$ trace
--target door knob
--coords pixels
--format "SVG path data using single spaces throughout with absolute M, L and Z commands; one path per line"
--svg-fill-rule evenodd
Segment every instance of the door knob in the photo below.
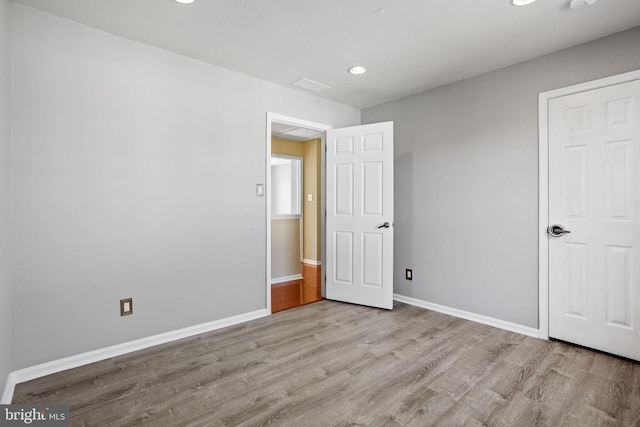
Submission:
M 571 231 L 564 229 L 564 226 L 560 224 L 552 224 L 554 225 L 550 225 L 547 229 L 547 232 L 550 236 L 555 237 L 560 237 L 564 235 L 565 234 L 571 233 Z
M 389 222 L 385 222 L 385 223 L 377 227 L 379 229 L 384 228 L 388 228 L 390 227 L 390 223 Z

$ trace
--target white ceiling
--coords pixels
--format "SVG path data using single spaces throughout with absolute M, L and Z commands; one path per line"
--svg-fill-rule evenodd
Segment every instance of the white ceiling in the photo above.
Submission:
M 14 0 L 19 3 L 95 27 L 109 32 L 282 85 L 286 85 L 305 77 L 331 87 L 317 95 L 362 109 L 493 70 L 640 25 L 640 0 L 600 0 L 594 5 L 575 10 L 569 9 L 569 0 L 540 0 L 526 7 L 512 7 L 507 0 L 199 0 L 191 5 L 182 5 L 170 0 Z M 366 66 L 369 70 L 365 75 L 354 76 L 347 73 L 347 68 L 357 63 Z

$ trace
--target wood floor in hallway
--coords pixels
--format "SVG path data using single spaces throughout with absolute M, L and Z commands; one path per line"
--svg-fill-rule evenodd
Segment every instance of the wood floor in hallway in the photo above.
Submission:
M 314 265 L 306 263 L 301 263 L 301 271 L 302 279 L 285 282 L 272 285 L 271 293 L 272 305 L 272 313 L 276 313 L 281 311 L 322 300 L 321 289 L 321 279 L 322 269 L 321 265 Z
M 390 426 L 640 426 L 640 364 L 558 342 L 544 341 L 400 303 L 388 311 L 324 300 L 243 324 L 129 354 L 17 385 L 14 403 L 70 403 L 72 426 L 119 426 L 143 424 L 161 426 Z

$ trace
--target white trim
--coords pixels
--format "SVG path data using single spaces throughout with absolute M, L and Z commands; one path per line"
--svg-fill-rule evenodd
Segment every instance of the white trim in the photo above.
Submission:
M 271 222 L 272 218 L 271 211 L 271 196 L 270 192 L 271 186 L 271 157 L 272 147 L 271 138 L 273 114 L 267 111 L 266 120 L 266 148 L 265 157 L 266 161 L 265 174 L 265 191 L 264 193 L 265 199 L 266 221 L 265 219 L 266 235 L 265 248 L 266 258 L 265 273 L 266 271 L 265 286 L 266 290 L 265 297 L 266 298 L 265 305 L 267 314 L 272 314 L 271 297 L 271 265 L 272 261 L 271 252 L 271 237 L 272 231 Z
M 514 323 L 494 318 L 441 305 L 397 294 L 394 294 L 394 300 L 400 302 L 412 305 L 441 313 L 487 325 L 517 333 L 536 338 L 540 337 L 537 329 Z
M 322 265 L 322 261 L 320 260 L 303 259 L 303 263 L 311 265 L 315 265 L 317 266 Z
M 16 385 L 17 383 L 14 378 L 13 371 L 8 376 L 7 380 L 0 404 L 11 404 Z
M 277 215 L 272 215 L 272 220 L 301 220 L 303 215 L 299 214 L 275 214 Z
M 541 339 L 549 339 L 549 262 L 548 239 L 546 232 L 548 224 L 549 204 L 548 206 L 549 188 L 548 176 L 549 170 L 548 148 L 549 142 L 548 136 L 549 128 L 548 104 L 551 99 L 623 83 L 640 79 L 640 69 L 630 72 L 541 93 L 539 95 L 539 256 L 539 334 Z
M 271 279 L 271 285 L 275 284 L 287 282 L 296 280 L 300 280 L 304 278 L 301 274 L 297 274 L 295 275 L 285 276 L 274 278 Z
M 250 312 L 193 326 L 151 336 L 80 354 L 11 372 L 8 377 L 1 403 L 6 404 L 11 402 L 16 384 L 31 380 L 66 370 L 82 366 L 125 354 L 181 339 L 227 327 L 268 316 L 266 309 L 262 309 Z
M 323 191 L 321 202 L 322 207 L 324 210 L 324 189 L 325 185 L 324 166 L 324 159 L 325 139 L 324 132 L 332 128 L 332 126 L 313 122 L 306 120 L 266 111 L 266 131 L 265 138 L 266 142 L 265 161 L 266 168 L 265 169 L 266 177 L 265 175 L 266 189 L 265 194 L 266 216 L 266 240 L 265 244 L 266 254 L 266 271 L 265 284 L 266 310 L 268 314 L 271 314 L 271 218 L 271 199 L 270 195 L 271 179 L 270 169 L 271 151 L 271 125 L 273 121 L 280 123 L 289 124 L 296 126 L 323 132 L 321 139 L 322 144 L 321 151 L 321 184 Z M 321 222 L 321 226 L 324 227 L 324 216 L 322 216 Z M 324 281 L 321 285 L 324 286 Z
M 548 118 L 548 100 L 542 92 L 539 96 L 539 209 L 538 246 L 539 250 L 538 263 L 538 273 L 539 287 L 538 292 L 539 306 L 538 310 L 539 316 L 538 322 L 540 338 L 544 339 L 548 339 L 548 242 L 548 236 L 546 230 L 548 226 Z

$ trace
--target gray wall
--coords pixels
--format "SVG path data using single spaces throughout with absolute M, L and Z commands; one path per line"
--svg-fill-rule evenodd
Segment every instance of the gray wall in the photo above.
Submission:
M 265 183 L 266 111 L 270 111 L 336 126 L 359 124 L 359 110 L 173 54 L 17 5 L 13 5 L 14 130 L 14 281 L 15 317 L 14 368 L 20 368 L 142 337 L 265 308 L 266 198 L 256 196 L 256 183 Z M 134 316 L 119 317 L 119 298 L 134 297 Z
M 8 0 L 0 0 L 0 324 L 0 396 L 8 374 L 11 370 L 12 342 L 12 294 L 11 263 L 10 190 L 11 169 L 10 164 L 10 109 L 11 105 L 10 86 L 10 4 Z
M 365 110 L 362 114 L 363 124 L 392 119 L 395 123 L 395 289 L 399 294 L 531 327 L 538 328 L 537 256 L 538 200 L 538 93 L 640 68 L 640 27 L 440 88 Z M 404 281 L 404 268 L 413 268 L 414 281 Z

